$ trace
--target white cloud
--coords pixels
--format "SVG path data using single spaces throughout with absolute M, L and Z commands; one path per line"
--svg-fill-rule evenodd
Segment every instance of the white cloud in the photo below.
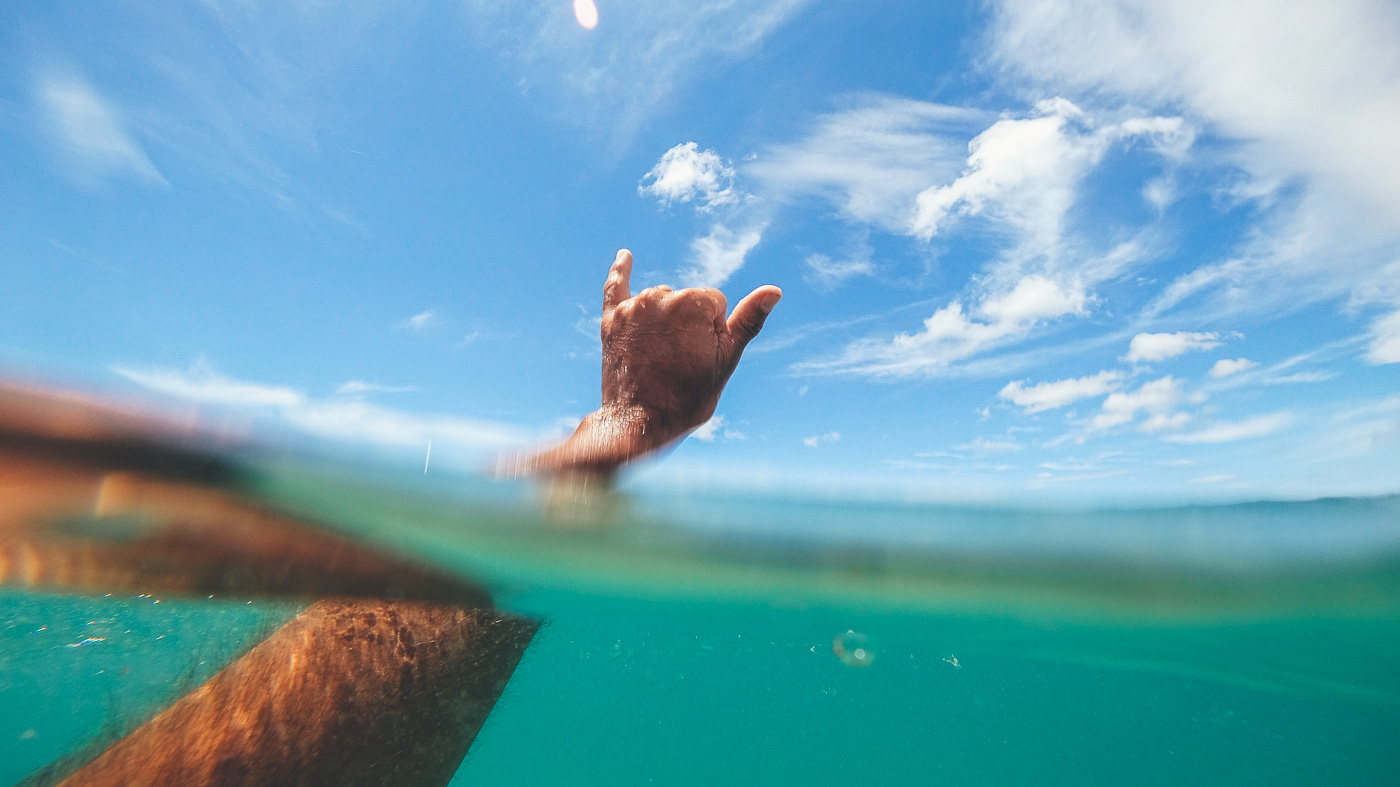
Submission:
M 840 441 L 841 436 L 839 432 L 833 431 L 825 434 L 804 438 L 802 441 L 805 445 L 812 448 L 816 448 L 824 444 L 832 444 Z
M 1195 308 L 1211 319 L 1237 313 L 1285 313 L 1315 302 L 1352 295 L 1358 304 L 1386 299 L 1373 283 L 1385 277 L 1384 264 L 1393 260 L 1400 243 L 1400 225 L 1389 235 L 1364 225 L 1358 212 L 1341 200 L 1311 190 L 1283 200 L 1250 229 L 1236 253 L 1223 261 L 1209 263 L 1176 278 L 1144 310 L 1145 317 L 1154 318 L 1170 310 Z M 1181 319 L 1193 318 L 1188 310 Z
M 1366 354 L 1366 360 L 1373 364 L 1383 364 L 1400 362 L 1400 309 L 1390 314 L 1378 319 L 1372 324 L 1370 345 Z
M 1109 394 L 1102 405 L 1101 412 L 1092 419 L 1089 425 L 1090 431 L 1100 431 L 1133 421 L 1139 413 L 1145 411 L 1148 417 L 1139 425 L 1139 430 L 1148 433 L 1164 429 L 1179 428 L 1189 420 L 1189 415 L 1175 410 L 1184 398 L 1181 381 L 1169 375 L 1149 382 L 1130 392 L 1116 392 Z
M 1000 207 L 1007 219 L 1027 230 L 1058 236 L 1060 221 L 1073 199 L 1073 184 L 1096 155 L 1095 146 L 1079 145 L 1065 133 L 1066 119 L 1083 115 L 1075 106 L 1062 100 L 1042 103 L 1045 113 L 1032 119 L 1002 119 L 970 141 L 966 173 L 947 186 L 932 186 L 916 196 L 916 212 L 911 228 L 912 233 L 926 240 L 939 232 L 940 226 L 954 215 L 976 215 L 989 206 Z
M 481 451 L 522 444 L 531 437 L 526 431 L 509 425 L 447 415 L 415 414 L 392 410 L 354 398 L 315 399 L 288 387 L 234 380 L 219 374 L 202 362 L 188 371 L 115 367 L 112 371 L 151 391 L 188 402 L 231 409 L 274 421 L 314 436 L 392 448 L 418 448 L 433 440 L 436 457 L 440 448 L 456 449 L 464 458 L 476 458 Z
M 844 260 L 834 260 L 825 254 L 813 254 L 806 258 L 805 263 L 808 269 L 805 279 L 820 289 L 832 290 L 847 280 L 859 276 L 872 276 L 875 268 L 867 255 Z
M 928 239 L 945 232 L 959 216 L 980 215 L 1007 231 L 1012 243 L 973 281 L 978 294 L 957 299 L 926 320 L 922 332 L 900 334 L 886 341 L 873 338 L 853 342 L 837 358 L 808 360 L 793 367 L 800 372 L 884 375 L 943 374 L 955 362 L 1026 336 L 1039 322 L 1068 314 L 1084 314 L 1091 299 L 1087 287 L 1116 276 L 1151 253 L 1154 244 L 1144 237 L 1118 242 L 1109 252 L 1086 251 L 1080 239 L 1067 233 L 1066 220 L 1081 180 L 1115 142 L 1133 138 L 1150 140 L 1161 155 L 1180 157 L 1191 143 L 1195 132 L 1180 118 L 1137 117 L 1102 123 L 1062 98 L 1039 102 L 1032 117 L 1002 119 L 985 128 L 954 160 L 951 150 L 981 115 L 922 103 L 884 99 L 827 117 L 809 139 L 778 149 L 750 169 L 765 189 L 786 197 L 816 195 L 836 205 L 845 218 Z M 977 308 L 963 311 L 969 300 L 978 301 Z M 873 154 L 862 150 L 873 137 Z M 825 266 L 829 260 L 818 257 L 812 261 Z
M 1336 372 L 1299 372 L 1294 374 L 1260 378 L 1259 382 L 1265 385 L 1282 385 L 1302 383 L 1318 383 L 1327 381 L 1336 377 Z
M 1209 375 L 1214 378 L 1221 378 L 1229 376 L 1256 368 L 1260 364 L 1245 358 L 1236 359 L 1220 359 L 1209 369 Z
M 1248 154 L 1258 159 L 1257 171 L 1304 171 L 1362 196 L 1381 219 L 1394 226 L 1400 218 L 1400 149 L 1392 140 L 1400 121 L 1400 18 L 1386 0 L 1300 0 L 1283 4 L 1262 0 L 1081 0 L 1069 3 L 1052 0 L 998 0 L 994 5 L 992 57 L 1011 72 L 1048 89 L 1118 97 L 1186 108 L 1194 116 L 1207 118 L 1227 136 L 1252 142 Z
M 1358 454 L 1367 453 L 1400 442 L 1400 396 L 1393 396 L 1335 414 L 1326 432 L 1326 442 L 1339 446 L 1348 454 Z
M 1175 333 L 1139 333 L 1131 339 L 1129 351 L 1122 359 L 1130 363 L 1159 361 L 1178 356 L 1190 351 L 1210 349 L 1221 345 L 1216 333 L 1196 332 L 1177 332 Z
M 834 205 L 843 218 L 902 234 L 910 231 L 915 196 L 930 184 L 954 178 L 963 165 L 966 156 L 964 143 L 970 125 L 982 120 L 983 114 L 969 110 L 896 97 L 866 95 L 849 98 L 847 108 L 818 118 L 808 135 L 792 143 L 770 147 L 742 169 L 760 185 L 761 193 L 779 202 L 791 203 L 814 197 Z
M 521 445 L 529 436 L 516 427 L 479 420 L 446 415 L 422 415 L 398 411 L 356 400 L 325 401 L 315 400 L 305 406 L 283 410 L 282 416 L 289 425 L 316 436 L 349 442 L 370 443 L 386 447 L 415 448 L 425 445 L 430 439 L 434 444 L 436 458 L 440 450 L 449 446 L 470 452 Z
M 979 436 L 965 444 L 955 446 L 953 450 L 968 451 L 981 454 L 1009 452 L 1021 450 L 1024 446 L 1012 440 L 990 440 Z
M 371 393 L 395 393 L 412 392 L 418 389 L 413 386 L 395 386 L 372 383 L 359 380 L 351 380 L 337 387 L 336 394 L 353 396 Z
M 105 100 L 86 82 L 75 75 L 62 75 L 51 73 L 38 78 L 36 92 L 51 138 L 62 146 L 60 152 L 75 178 L 84 183 L 98 183 L 114 178 L 128 178 L 150 185 L 169 185 L 125 126 L 120 112 L 109 102 Z
M 691 245 L 691 267 L 681 273 L 681 279 L 686 286 L 704 286 L 719 287 L 744 265 L 746 256 L 760 241 L 766 225 L 751 226 L 737 233 L 716 222 L 708 235 L 694 240 Z
M 653 196 L 666 206 L 674 202 L 696 202 L 698 210 L 706 210 L 735 201 L 739 197 L 731 184 L 735 173 L 713 150 L 701 150 L 694 141 L 673 146 L 644 177 L 638 188 L 640 194 Z
M 198 404 L 246 408 L 294 408 L 304 406 L 308 398 L 302 393 L 283 386 L 272 386 L 233 380 L 216 373 L 207 364 L 200 362 L 187 372 L 156 368 L 140 369 L 122 366 L 112 367 L 115 373 L 147 389 L 175 398 Z
M 960 301 L 955 301 L 937 311 L 924 322 L 923 330 L 913 334 L 902 333 L 888 341 L 869 339 L 852 343 L 838 356 L 829 360 L 798 363 L 793 367 L 796 371 L 827 374 L 847 373 L 880 376 L 936 375 L 947 370 L 950 364 L 1011 339 L 1023 337 L 1037 324 L 1060 316 L 1085 313 L 1089 297 L 1077 283 L 1061 284 L 1033 274 L 1024 278 L 1010 291 L 983 300 L 976 309 L 984 321 L 973 320 L 966 314 Z
M 398 326 L 399 328 L 416 331 L 423 331 L 435 326 L 441 321 L 434 309 L 429 309 L 403 320 Z
M 1115 371 L 1102 371 L 1095 375 L 1044 383 L 1026 387 L 1023 380 L 1010 382 L 999 392 L 998 396 L 1019 406 L 1028 414 L 1061 407 L 1081 399 L 1103 395 L 1118 388 L 1121 375 Z
M 1075 201 L 1079 183 L 1115 142 L 1143 135 L 1155 141 L 1159 150 L 1177 155 L 1192 143 L 1193 131 L 1179 118 L 1132 118 L 1122 122 L 1098 125 L 1078 107 L 1061 97 L 1038 102 L 1031 118 L 1003 118 L 971 140 L 964 173 L 947 185 L 929 187 L 916 196 L 916 210 L 909 232 L 927 241 L 940 233 L 961 216 L 983 215 L 1012 227 L 1020 236 L 1020 247 L 1012 253 L 1012 259 L 1043 258 L 1053 262 L 1060 252 L 1067 214 Z
M 1040 489 L 1057 484 L 1100 480 L 1124 475 L 1131 472 L 1125 469 L 1114 470 L 1090 473 L 1081 473 L 1066 475 L 1055 475 L 1049 472 L 1038 473 L 1027 485 L 1032 489 Z
M 708 442 L 714 442 L 718 429 L 723 425 L 724 417 L 721 415 L 714 415 L 702 425 L 694 430 L 689 436 L 697 440 Z
M 1289 412 L 1279 412 L 1233 423 L 1223 423 L 1195 432 L 1166 436 L 1166 440 L 1177 443 L 1189 444 L 1208 443 L 1220 443 L 1262 437 L 1273 433 L 1292 424 L 1296 418 Z

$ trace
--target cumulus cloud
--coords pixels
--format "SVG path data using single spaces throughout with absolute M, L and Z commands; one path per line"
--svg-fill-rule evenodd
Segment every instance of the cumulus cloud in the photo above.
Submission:
M 1010 72 L 1042 87 L 1185 107 L 1193 116 L 1207 118 L 1225 135 L 1250 142 L 1249 154 L 1260 159 L 1255 171 L 1304 171 L 1363 197 L 1380 218 L 1394 226 L 1400 218 L 1400 150 L 1392 140 L 1400 122 L 1400 19 L 1385 0 L 1302 0 L 1281 5 L 1263 0 L 1081 0 L 1069 3 L 1052 0 L 998 0 L 993 5 L 992 57 Z
M 1370 344 L 1365 357 L 1368 362 L 1374 364 L 1400 363 L 1400 310 L 1396 311 L 1377 320 L 1371 325 Z
M 983 299 L 976 309 L 977 320 L 966 313 L 961 301 L 955 301 L 937 311 L 923 323 L 923 330 L 915 333 L 902 333 L 890 340 L 867 339 L 850 344 L 835 358 L 795 364 L 794 371 L 824 374 L 851 373 L 878 376 L 936 375 L 947 370 L 950 364 L 986 349 L 1025 335 L 1037 324 L 1065 315 L 1085 313 L 1089 297 L 1076 282 L 1060 283 L 1033 274 L 1024 278 L 1010 291 Z
M 456 449 L 464 459 L 478 458 L 483 451 L 522 444 L 531 437 L 526 431 L 509 425 L 448 415 L 414 414 L 389 409 L 352 397 L 317 399 L 289 387 L 236 380 L 219 374 L 203 362 L 186 371 L 158 368 L 113 367 L 113 372 L 153 392 L 191 403 L 228 409 L 294 429 L 313 436 L 390 448 L 418 448 L 433 440 L 436 451 L 442 448 Z
M 735 174 L 734 168 L 726 165 L 717 153 L 710 149 L 700 150 L 696 142 L 687 142 L 670 148 L 645 176 L 638 187 L 639 193 L 652 196 L 666 206 L 676 202 L 695 202 L 698 209 L 706 210 L 735 201 L 738 197 L 731 184 Z
M 917 102 L 886 100 L 825 118 L 819 130 L 806 140 L 774 151 L 750 167 L 757 181 L 781 193 L 819 196 L 836 205 L 843 217 L 929 240 L 948 232 L 960 218 L 976 216 L 995 222 L 1012 241 L 973 283 L 980 294 L 957 299 L 928 318 L 921 332 L 900 334 L 886 341 L 872 338 L 853 342 L 838 357 L 797 364 L 798 371 L 898 375 L 943 373 L 950 363 L 1027 336 L 1036 323 L 1068 314 L 1086 314 L 1090 287 L 1114 277 L 1149 254 L 1152 245 L 1140 238 L 1119 242 L 1108 253 L 1086 252 L 1076 234 L 1072 240 L 1065 226 L 1082 180 L 1116 142 L 1132 139 L 1148 140 L 1162 156 L 1180 157 L 1192 143 L 1195 131 L 1180 118 L 1134 116 L 1108 123 L 1092 117 L 1064 98 L 1040 101 L 1030 117 L 1007 117 L 985 126 L 986 116 Z M 866 137 L 875 137 L 876 162 L 860 150 Z M 979 127 L 970 144 L 953 155 L 954 143 Z M 1013 314 L 1023 299 L 1036 314 Z M 969 299 L 979 304 L 965 313 Z
M 1113 392 L 1105 399 L 1100 412 L 1091 421 L 1088 428 L 1092 431 L 1100 431 L 1131 422 L 1144 411 L 1147 416 L 1138 426 L 1139 430 L 1148 433 L 1166 429 L 1180 428 L 1189 421 L 1190 415 L 1175 410 L 1184 398 L 1182 381 L 1169 375 L 1149 382 L 1130 392 Z
M 760 241 L 766 225 L 752 226 L 738 232 L 733 231 L 722 224 L 715 223 L 708 235 L 694 240 L 691 245 L 690 268 L 681 273 L 681 279 L 686 286 L 704 286 L 719 287 L 744 265 L 746 256 Z
M 721 415 L 714 415 L 702 425 L 694 430 L 689 436 L 695 439 L 706 442 L 713 442 L 719 429 L 722 425 L 725 418 Z
M 1222 378 L 1253 369 L 1259 366 L 1259 364 L 1246 358 L 1220 359 L 1209 369 L 1209 375 L 1214 378 Z
M 1093 100 L 1172 108 L 1231 144 L 1224 155 L 1244 172 L 1243 187 L 1226 190 L 1236 199 L 1252 200 L 1261 211 L 1257 226 L 1233 254 L 1177 277 L 1145 310 L 1149 318 L 1180 307 L 1216 317 L 1230 313 L 1284 310 L 1358 293 L 1375 272 L 1394 260 L 1400 240 L 1400 150 L 1391 139 L 1400 117 L 1400 18 L 1384 0 L 1301 0 L 1283 6 L 1260 0 L 994 0 L 990 58 L 1022 87 Z
M 1102 371 L 1095 375 L 1038 384 L 1027 387 L 1022 380 L 1010 382 L 997 395 L 1023 408 L 1025 413 L 1029 414 L 1062 407 L 1078 400 L 1102 395 L 1118 389 L 1122 375 L 1115 371 Z
M 45 74 L 38 79 L 36 92 L 51 138 L 61 146 L 59 151 L 75 178 L 84 183 L 98 183 L 117 178 L 126 178 L 149 185 L 169 185 L 128 130 L 119 110 L 95 91 L 90 84 L 75 75 Z
M 1292 413 L 1285 411 L 1257 417 L 1235 423 L 1222 423 L 1194 432 L 1166 436 L 1166 440 L 1181 444 L 1221 443 L 1263 437 L 1278 431 L 1292 424 L 1295 419 Z
M 916 210 L 909 232 L 928 241 L 961 216 L 985 215 L 1010 225 L 1023 235 L 1024 254 L 1039 255 L 1053 254 L 1061 240 L 1067 213 L 1074 203 L 1079 183 L 1115 141 L 1141 136 L 1157 140 L 1159 149 L 1177 152 L 1189 145 L 1195 134 L 1180 118 L 1132 118 L 1117 124 L 1095 125 L 1078 106 L 1061 97 L 1037 102 L 1032 117 L 1001 119 L 971 140 L 964 173 L 948 185 L 932 186 L 916 195 Z
M 1219 346 L 1220 342 L 1217 334 L 1204 332 L 1178 332 L 1174 333 L 1139 333 L 1131 339 L 1129 351 L 1122 359 L 1130 363 L 1159 361 L 1178 356 L 1190 351 L 1210 349 Z

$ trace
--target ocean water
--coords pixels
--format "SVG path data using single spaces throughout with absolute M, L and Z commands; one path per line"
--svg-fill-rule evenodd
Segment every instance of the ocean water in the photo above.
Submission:
M 397 479 L 376 483 L 268 462 L 242 490 L 284 511 L 314 518 L 375 547 L 394 550 L 488 584 L 499 607 L 545 620 L 453 784 L 1394 784 L 1400 760 L 1400 498 L 1089 511 L 1002 509 L 650 491 L 601 496 L 565 488 L 541 498 L 527 486 Z M 0 783 L 14 783 L 54 760 L 103 745 L 204 680 L 302 608 L 306 600 L 73 595 L 0 589 Z

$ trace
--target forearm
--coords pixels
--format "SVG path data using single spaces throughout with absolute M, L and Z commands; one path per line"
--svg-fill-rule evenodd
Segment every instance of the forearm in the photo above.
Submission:
M 583 419 L 571 437 L 560 446 L 525 458 L 520 469 L 529 474 L 550 475 L 586 475 L 608 478 L 622 465 L 671 444 L 694 427 L 678 419 L 647 407 L 606 404 L 598 410 Z

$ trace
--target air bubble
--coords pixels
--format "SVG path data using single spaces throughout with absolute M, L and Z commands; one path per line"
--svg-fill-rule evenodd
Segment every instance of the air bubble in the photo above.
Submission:
M 849 630 L 836 636 L 832 643 L 832 651 L 844 664 L 854 667 L 866 667 L 873 663 L 876 654 L 867 635 Z

